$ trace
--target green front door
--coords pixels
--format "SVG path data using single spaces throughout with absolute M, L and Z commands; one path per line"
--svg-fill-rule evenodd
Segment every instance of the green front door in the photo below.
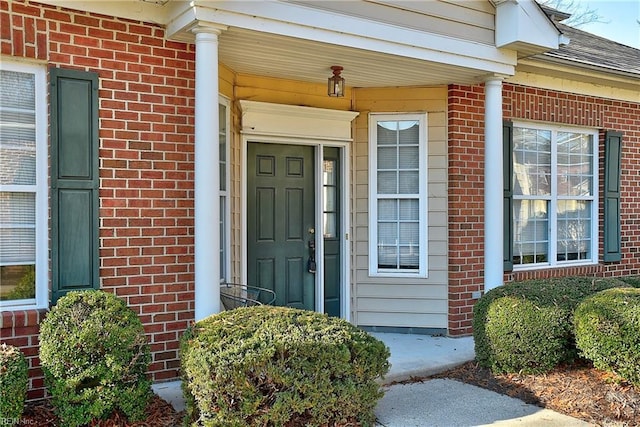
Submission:
M 247 269 L 248 285 L 264 287 L 276 291 L 276 305 L 315 310 L 315 274 L 309 271 L 309 261 L 312 254 L 310 242 L 315 242 L 315 214 L 314 147 L 307 146 L 249 143 L 247 157 L 247 244 L 248 262 Z

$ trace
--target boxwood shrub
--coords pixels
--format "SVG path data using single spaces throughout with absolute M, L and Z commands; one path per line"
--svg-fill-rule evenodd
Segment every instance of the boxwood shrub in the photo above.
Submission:
M 492 344 L 491 348 L 493 361 L 491 368 L 495 371 L 535 373 L 550 370 L 563 360 L 571 327 L 570 323 L 564 321 L 564 313 L 562 309 L 556 306 L 542 307 L 527 299 L 506 296 L 497 299 L 489 306 L 485 328 L 487 340 Z
M 281 307 L 255 306 L 227 311 L 211 316 L 196 323 L 184 333 L 181 343 L 181 362 L 187 411 L 186 424 L 209 426 L 269 426 L 300 425 L 319 426 L 354 420 L 368 426 L 374 421 L 373 409 L 383 393 L 375 379 L 387 373 L 389 352 L 383 343 L 344 320 L 313 312 Z
M 575 307 L 586 297 L 605 289 L 626 286 L 620 280 L 607 278 L 570 277 L 526 281 L 509 283 L 489 291 L 474 306 L 474 318 L 473 323 L 476 358 L 480 365 L 488 367 L 497 372 L 515 372 L 538 373 L 548 371 L 560 363 L 572 361 L 577 355 L 572 323 Z
M 120 410 L 132 421 L 144 419 L 146 406 L 152 392 L 146 373 L 150 360 L 150 352 L 141 322 L 135 313 L 120 299 L 114 295 L 103 291 L 85 291 L 81 292 L 71 292 L 59 299 L 41 324 L 40 339 L 40 358 L 45 378 L 45 383 L 50 393 L 57 414 L 65 426 L 78 426 L 87 424 L 94 419 L 106 418 L 115 410 Z
M 26 359 L 24 355 L 17 347 L 9 345 L 3 343 L 0 347 L 0 422 L 4 425 L 12 425 L 18 423 L 23 412 L 28 383 L 28 368 Z
M 591 360 L 596 368 L 613 372 L 640 387 L 640 289 L 634 288 L 621 288 L 603 291 L 585 299 L 577 308 L 574 315 L 576 343 L 582 355 Z
M 640 276 L 623 276 L 625 277 L 620 277 L 620 281 L 621 280 L 627 284 L 627 286 L 631 287 L 640 288 Z

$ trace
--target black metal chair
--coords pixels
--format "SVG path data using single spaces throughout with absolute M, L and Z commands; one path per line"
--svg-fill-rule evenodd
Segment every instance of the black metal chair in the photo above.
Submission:
M 275 292 L 269 289 L 235 283 L 221 283 L 220 294 L 221 304 L 225 310 L 229 310 L 237 308 L 258 305 L 270 305 L 274 303 L 276 299 L 276 295 Z

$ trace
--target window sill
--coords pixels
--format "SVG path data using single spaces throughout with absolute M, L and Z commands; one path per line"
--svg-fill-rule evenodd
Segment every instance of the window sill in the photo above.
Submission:
M 419 279 L 427 279 L 429 274 L 425 273 L 412 273 L 406 272 L 408 273 L 398 272 L 369 272 L 369 278 L 393 278 L 404 279 L 408 278 Z
M 578 267 L 593 266 L 598 264 L 598 261 L 589 260 L 574 262 L 565 262 L 553 265 L 551 264 L 537 264 L 515 265 L 513 267 L 513 272 L 519 272 L 550 269 L 558 269 L 565 268 Z

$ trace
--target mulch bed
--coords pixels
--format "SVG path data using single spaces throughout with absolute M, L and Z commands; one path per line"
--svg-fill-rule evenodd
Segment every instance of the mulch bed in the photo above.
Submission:
M 90 424 L 91 427 L 172 427 L 181 426 L 184 413 L 175 411 L 173 406 L 155 394 L 147 408 L 147 419 L 137 422 L 128 422 L 122 413 L 115 411 L 108 419 L 96 421 Z M 58 420 L 55 414 L 52 406 L 48 400 L 26 403 L 25 411 L 17 426 L 35 426 L 50 427 L 59 426 Z
M 601 426 L 629 427 L 640 426 L 640 389 L 611 374 L 594 369 L 588 362 L 582 362 L 569 366 L 562 366 L 544 375 L 495 374 L 473 361 L 429 378 L 447 378 L 471 384 L 503 394 Z M 172 427 L 182 425 L 183 412 L 177 413 L 171 405 L 158 396 L 154 396 L 147 409 L 147 420 L 129 424 L 121 413 L 114 412 L 110 418 L 90 424 L 93 427 Z M 60 425 L 48 400 L 34 403 L 28 403 L 19 425 L 54 426 Z M 423 381 L 428 379 L 415 378 L 411 381 Z M 348 423 L 345 425 L 358 425 L 355 423 Z
M 586 421 L 595 425 L 625 427 L 640 426 L 640 387 L 636 387 L 616 376 L 593 368 L 586 360 L 570 366 L 562 366 L 548 373 L 539 375 L 503 374 L 493 375 L 490 370 L 479 366 L 473 361 L 431 378 L 448 378 L 471 384 L 503 394 Z

